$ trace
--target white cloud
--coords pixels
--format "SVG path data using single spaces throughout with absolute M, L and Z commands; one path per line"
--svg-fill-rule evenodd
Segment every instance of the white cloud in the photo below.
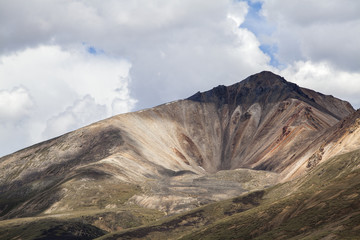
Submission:
M 243 28 L 238 28 L 247 13 L 247 4 L 243 2 L 228 1 L 229 4 L 214 4 L 213 9 L 206 12 L 199 11 L 197 16 L 187 16 L 192 22 L 182 18 L 182 23 L 160 33 L 152 32 L 149 38 L 145 37 L 139 45 L 129 57 L 132 61 L 133 67 L 131 71 L 134 93 L 139 102 L 138 108 L 149 107 L 165 102 L 189 96 L 199 90 L 206 90 L 220 84 L 231 84 L 266 68 L 270 59 L 259 48 L 260 44 L 253 33 Z
M 360 30 L 360 18 L 358 13 L 360 12 L 360 1 L 344 0 L 346 1 L 334 0 L 323 0 L 313 1 L 309 0 L 299 1 L 275 0 L 263 0 L 263 13 L 269 21 L 275 25 L 276 29 L 268 40 L 277 46 L 278 49 L 277 56 L 281 62 L 285 64 L 300 60 L 318 62 L 326 61 L 346 71 L 359 71 L 360 67 Z
M 287 20 L 294 24 L 298 25 L 307 26 L 317 24 L 336 24 L 360 19 L 359 18 L 358 11 L 360 6 L 358 1 L 348 0 L 320 0 L 316 1 L 308 0 L 297 1 L 277 0 L 261 0 L 265 3 L 263 7 L 264 14 L 272 20 L 279 21 Z
M 358 97 L 360 93 L 360 43 L 360 18 L 359 14 L 360 8 L 360 2 L 349 0 L 342 1 L 336 0 L 323 0 L 313 1 L 309 0 L 299 1 L 275 0 L 261 0 L 263 7 L 261 11 L 268 21 L 276 27 L 272 33 L 266 38 L 260 39 L 263 44 L 275 45 L 277 49 L 275 55 L 282 64 L 282 70 L 276 70 L 290 81 L 293 81 L 303 86 L 350 101 L 353 106 L 357 108 L 360 107 L 360 102 Z
M 156 37 L 155 35 L 162 35 L 168 31 L 188 25 L 204 25 L 208 21 L 219 21 L 225 12 L 228 5 L 228 1 L 214 1 L 194 0 L 172 1 L 156 0 L 122 1 L 108 0 L 104 1 L 92 0 L 65 1 L 59 0 L 54 0 L 50 2 L 34 0 L 23 1 L 18 0 L 0 2 L 0 19 L 2 26 L 0 45 L 7 46 L 7 50 L 22 48 L 26 46 L 35 46 L 40 43 L 55 42 L 62 45 L 75 43 L 79 41 L 90 41 L 97 45 L 104 44 L 109 49 L 121 48 L 128 45 L 141 43 L 144 38 Z M 208 15 L 216 19 L 207 19 Z
M 28 116 L 30 114 L 34 104 L 31 97 L 29 93 L 25 88 L 21 87 L 17 87 L 9 91 L 5 90 L 0 90 L 0 124 L 6 124 L 9 122 L 17 122 Z
M 238 27 L 243 23 L 248 12 L 248 6 L 246 2 L 233 2 L 229 7 L 227 17 L 235 22 L 237 27 Z
M 80 126 L 84 126 L 100 120 L 107 116 L 107 110 L 105 105 L 96 104 L 95 99 L 89 95 L 85 95 L 82 99 L 75 101 L 75 103 L 64 111 L 51 118 L 47 121 L 47 125 L 45 131 L 44 129 L 43 135 L 45 138 L 49 138 L 63 134 L 70 131 L 75 130 Z
M 20 138 L 10 137 L 5 134 L 1 134 L 2 139 L 5 143 L 0 146 L 0 154 L 10 153 L 19 146 L 24 147 L 34 143 L 75 129 L 90 123 L 110 116 L 114 113 L 125 113 L 132 110 L 136 102 L 130 95 L 128 85 L 130 80 L 129 73 L 131 65 L 127 60 L 106 56 L 105 54 L 93 55 L 86 51 L 87 46 L 79 44 L 76 49 L 63 49 L 57 45 L 43 46 L 22 50 L 11 54 L 0 56 L 0 78 L 5 80 L 0 82 L 0 89 L 14 89 L 12 90 L 0 90 L 0 122 L 6 121 L 7 128 L 12 130 L 7 132 Z M 123 105 L 117 105 L 116 112 L 113 108 L 113 102 L 122 100 Z M 24 86 L 16 88 L 16 86 Z M 3 139 L 11 139 L 6 141 Z
M 0 44 L 8 47 L 7 52 L 25 46 L 36 46 L 40 44 L 56 44 L 66 48 L 71 48 L 80 42 L 85 41 L 111 55 L 124 57 L 130 61 L 132 65 L 131 74 L 133 82 L 129 87 L 138 101 L 137 109 L 152 106 L 191 95 L 194 91 L 207 89 L 219 84 L 230 84 L 265 68 L 269 59 L 258 47 L 260 43 L 252 33 L 246 29 L 232 30 L 243 22 L 247 13 L 248 6 L 246 2 L 228 1 L 187 0 L 178 1 L 150 0 L 128 1 L 115 1 L 111 0 L 103 1 L 90 0 L 67 1 L 55 0 L 50 3 L 32 0 L 25 3 L 15 0 L 8 3 L 0 3 L 0 20 L 9 31 L 4 31 L 5 35 L 0 38 Z
M 3 153 L 9 153 L 18 149 L 22 148 L 26 146 L 24 143 L 29 143 L 29 136 L 27 132 L 29 126 L 27 124 L 30 117 L 34 109 L 35 105 L 31 96 L 29 92 L 26 88 L 22 87 L 15 87 L 11 90 L 0 90 L 0 155 Z
M 350 73 L 336 68 L 328 62 L 298 61 L 291 65 L 278 73 L 283 76 L 288 80 L 296 83 L 301 86 L 316 90 L 325 94 L 333 95 L 336 97 L 349 101 L 353 104 L 356 109 L 360 107 L 359 91 L 360 93 L 360 73 Z

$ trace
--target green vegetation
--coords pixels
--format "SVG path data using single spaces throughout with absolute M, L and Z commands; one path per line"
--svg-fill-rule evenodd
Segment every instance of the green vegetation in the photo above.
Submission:
M 62 198 L 54 210 L 51 210 L 51 213 L 59 213 L 66 212 L 72 209 L 80 210 L 107 209 L 116 208 L 120 207 L 134 195 L 141 192 L 141 188 L 137 185 L 124 183 L 113 178 L 92 179 L 86 178 L 73 179 L 61 185 L 62 191 Z
M 117 231 L 128 228 L 140 226 L 157 220 L 163 217 L 163 213 L 155 210 L 141 208 L 134 206 L 128 206 L 122 208 L 107 210 L 95 210 L 79 211 L 53 215 L 38 217 L 19 218 L 15 219 L 0 221 L 0 239 L 43 239 L 92 239 L 101 236 L 108 232 Z
M 200 229 L 204 226 L 215 222 L 219 219 L 225 218 L 233 214 L 246 211 L 260 204 L 260 200 L 264 193 L 264 191 L 257 191 L 249 194 L 232 199 L 227 200 L 207 205 L 182 214 L 168 217 L 154 223 L 139 227 L 114 233 L 111 233 L 100 238 L 101 239 L 114 239 L 118 238 L 123 239 L 144 238 L 149 239 L 168 239 L 170 235 L 172 239 L 176 239 L 181 237 L 185 234 L 195 230 Z
M 76 221 L 53 220 L 45 219 L 40 220 L 28 222 L 15 221 L 11 223 L 6 224 L 2 223 L 0 226 L 0 239 L 20 239 L 24 240 L 39 239 L 91 239 L 102 235 L 106 232 L 92 225 Z
M 4 206 L 8 206 L 2 214 L 4 215 L 11 211 L 11 216 L 18 216 L 18 218 L 11 217 L 9 220 L 0 221 L 0 239 L 42 239 L 45 235 L 52 239 L 92 239 L 108 232 L 116 231 L 128 228 L 140 226 L 157 220 L 164 216 L 164 214 L 156 210 L 141 208 L 135 205 L 125 204 L 133 195 L 142 192 L 141 188 L 137 185 L 124 183 L 114 178 L 106 176 L 99 176 L 88 170 L 85 174 L 81 174 L 70 178 L 61 184 L 51 184 L 46 188 L 42 187 L 38 187 L 28 193 L 22 190 L 30 189 L 29 184 L 19 188 L 10 195 L 4 195 L 0 196 L 0 203 Z M 51 200 L 55 197 L 56 201 Z

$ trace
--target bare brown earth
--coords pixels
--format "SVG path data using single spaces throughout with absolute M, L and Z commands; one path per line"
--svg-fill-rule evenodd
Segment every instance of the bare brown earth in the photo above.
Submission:
M 154 209 L 164 214 L 172 214 L 182 212 L 212 202 L 234 197 L 249 191 L 263 189 L 280 182 L 284 182 L 305 174 L 316 165 L 334 155 L 358 148 L 357 118 L 339 121 L 355 111 L 350 104 L 339 99 L 299 87 L 270 72 L 261 72 L 231 86 L 219 86 L 207 92 L 198 93 L 187 99 L 173 102 L 137 112 L 119 115 L 93 124 L 51 140 L 30 147 L 0 159 L 0 215 L 2 219 L 12 219 L 22 217 L 38 217 L 51 216 L 79 211 L 92 212 L 110 210 L 117 211 L 138 208 L 143 209 L 143 216 L 147 216 L 146 209 Z M 106 231 L 114 230 L 108 225 L 97 226 Z M 136 224 L 142 224 L 148 221 L 142 218 Z M 346 129 L 343 124 L 349 125 Z

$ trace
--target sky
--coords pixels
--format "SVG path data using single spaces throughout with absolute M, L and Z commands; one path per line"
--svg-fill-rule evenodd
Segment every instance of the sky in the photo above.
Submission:
M 134 111 L 189 97 L 198 91 L 205 91 L 219 85 L 230 85 L 240 81 L 248 76 L 264 70 L 272 71 L 299 85 L 349 101 L 356 109 L 360 106 L 360 1 L 354 0 L 143 0 L 0 0 L 0 157 L 41 141 L 52 138 L 113 115 Z

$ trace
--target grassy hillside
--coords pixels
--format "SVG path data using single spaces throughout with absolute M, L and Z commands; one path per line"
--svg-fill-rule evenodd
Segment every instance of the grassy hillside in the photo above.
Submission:
M 360 233 L 360 150 L 335 157 L 317 167 L 303 178 L 273 187 L 266 190 L 253 192 L 233 199 L 210 204 L 183 214 L 172 217 L 149 225 L 109 234 L 104 236 L 99 239 L 182 239 L 320 239 L 326 237 L 326 239 L 359 239 Z
M 140 226 L 157 220 L 163 217 L 163 213 L 155 210 L 141 208 L 134 206 L 122 207 L 124 208 L 96 210 L 87 210 L 71 212 L 61 214 L 47 215 L 35 217 L 20 218 L 0 221 L 0 239 L 20 239 L 24 240 L 39 239 L 93 239 L 109 232 Z

